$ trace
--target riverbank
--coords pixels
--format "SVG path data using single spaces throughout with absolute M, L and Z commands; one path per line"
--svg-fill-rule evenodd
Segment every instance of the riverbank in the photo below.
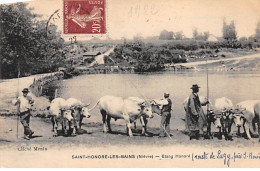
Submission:
M 42 95 L 43 86 L 46 84 L 55 80 L 59 80 L 63 77 L 63 73 L 61 72 L 53 72 L 55 73 L 50 73 L 34 75 L 28 77 L 24 77 L 17 79 L 12 79 L 2 80 L 2 82 L 0 82 L 0 115 L 12 115 L 17 114 L 17 107 L 12 104 L 11 101 L 18 96 L 19 96 L 23 95 L 21 91 L 25 88 L 30 88 L 30 91 L 28 95 L 32 97 L 34 99 L 35 103 L 34 107 L 39 110 L 43 110 L 44 109 L 50 104 L 49 99 L 40 95 Z
M 209 70 L 222 71 L 231 71 L 229 70 L 236 71 L 253 71 L 260 70 L 260 54 L 258 50 L 257 53 L 243 56 L 239 56 L 227 58 L 223 58 L 214 60 L 208 60 L 206 63 L 206 60 L 194 62 L 178 64 L 176 64 L 184 67 L 193 67 L 195 71 L 196 70 L 200 70 L 208 68 Z
M 183 63 L 169 64 L 164 64 L 164 71 L 188 71 L 186 70 L 192 71 L 205 70 L 207 67 L 209 70 L 220 71 L 253 71 L 260 70 L 260 54 L 259 49 L 255 49 L 257 50 L 248 51 L 224 53 L 224 58 L 223 54 L 216 57 L 208 57 L 207 63 L 204 55 L 204 58 L 200 58 L 189 60 L 191 62 Z M 129 67 L 119 65 L 109 66 L 102 64 L 95 65 L 91 67 L 81 66 L 76 67 L 72 73 L 72 75 L 76 76 L 86 74 L 111 74 L 116 73 L 123 74 L 136 73 L 140 72 L 135 72 L 136 68 L 132 66 L 133 67 L 127 66 Z

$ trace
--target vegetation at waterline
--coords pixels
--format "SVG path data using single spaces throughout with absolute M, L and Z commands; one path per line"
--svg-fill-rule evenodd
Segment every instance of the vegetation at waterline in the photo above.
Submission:
M 190 57 L 198 59 L 207 57 L 211 56 L 216 57 L 220 56 L 222 57 L 226 57 L 225 52 L 237 53 L 239 51 L 248 51 L 258 47 L 260 47 L 260 21 L 257 25 L 256 34 L 247 38 L 243 37 L 238 40 L 237 33 L 234 21 L 228 23 L 224 19 L 223 22 L 222 32 L 223 34 L 221 38 L 214 37 L 216 40 L 213 41 L 208 39 L 212 36 L 209 32 L 200 33 L 196 27 L 193 31 L 193 38 L 186 38 L 181 31 L 176 32 L 164 30 L 161 32 L 158 38 L 158 41 L 144 43 L 145 39 L 142 38 L 142 36 L 138 36 L 134 37 L 133 41 L 124 40 L 123 44 L 117 45 L 113 53 L 105 57 L 105 65 L 115 65 L 129 67 L 134 67 L 136 72 L 145 72 L 160 71 L 164 69 L 165 64 L 183 63 L 188 61 Z M 164 43 L 157 43 L 162 42 Z
M 190 60 L 202 60 L 206 57 L 226 57 L 226 53 L 237 53 L 246 52 L 259 46 L 256 44 L 254 44 L 250 41 L 239 41 L 231 42 L 227 40 L 215 42 L 192 40 L 169 40 L 163 44 L 149 43 L 145 43 L 140 40 L 139 41 L 127 42 L 117 45 L 113 52 L 109 56 L 105 56 L 104 60 L 106 65 L 111 66 L 115 66 L 133 67 L 136 72 L 146 72 L 161 71 L 165 69 L 165 65 L 169 64 L 184 63 Z

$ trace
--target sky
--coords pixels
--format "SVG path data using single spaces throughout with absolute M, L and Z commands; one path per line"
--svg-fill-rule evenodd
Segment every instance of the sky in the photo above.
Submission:
M 196 27 L 199 32 L 209 31 L 212 34 L 219 37 L 222 36 L 222 30 L 223 18 L 228 22 L 234 19 L 238 35 L 240 37 L 253 35 L 255 32 L 257 22 L 260 21 L 260 0 L 107 0 L 107 22 L 108 36 L 113 39 L 119 39 L 123 37 L 128 38 L 132 38 L 137 35 L 145 37 L 152 36 L 158 36 L 162 30 L 175 31 L 182 31 L 186 37 L 192 37 L 192 32 Z M 33 7 L 35 13 L 42 14 L 44 19 L 47 19 L 54 11 L 58 9 L 62 10 L 62 0 L 31 0 L 33 1 L 27 2 L 29 7 Z M 61 19 L 54 24 L 57 24 L 59 29 L 62 30 L 62 21 Z M 89 36 L 85 35 L 80 37 L 80 39 L 89 39 Z

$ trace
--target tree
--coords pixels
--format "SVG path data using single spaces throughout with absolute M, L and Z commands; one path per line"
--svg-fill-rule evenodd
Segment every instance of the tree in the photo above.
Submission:
M 49 28 L 48 33 L 49 31 L 48 37 L 46 37 L 46 25 L 47 21 L 38 21 L 37 19 L 38 15 L 31 12 L 32 9 L 28 9 L 26 4 L 22 3 L 16 3 L 18 4 L 6 5 L 1 5 L 0 8 L 1 16 L 0 20 L 1 26 L 1 40 L 0 44 L 1 54 L 1 78 L 8 78 L 17 77 L 18 70 L 20 69 L 22 77 L 23 76 L 39 73 L 48 72 L 54 71 L 59 65 L 62 65 L 63 58 L 61 50 L 63 46 L 64 41 L 61 37 L 60 33 L 57 32 L 57 26 L 54 25 Z
M 223 38 L 228 41 L 231 42 L 233 42 L 237 40 L 237 34 L 234 21 L 231 21 L 230 24 L 227 24 L 225 20 L 223 22 L 223 31 L 222 29 L 223 33 Z
M 199 34 L 197 29 L 196 27 L 193 31 L 193 39 L 197 40 Z
M 260 42 L 260 20 L 257 24 L 256 28 L 256 32 L 255 37 L 256 41 Z
M 193 39 L 198 40 L 202 40 L 207 41 L 209 37 L 210 33 L 209 32 L 199 33 L 196 27 L 193 31 Z
M 161 31 L 159 38 L 159 39 L 164 40 L 169 40 L 173 39 L 173 37 L 174 33 L 172 31 L 168 32 L 167 30 L 162 30 L 164 31 Z
M 210 35 L 210 33 L 208 32 L 204 32 L 203 35 L 203 40 L 207 41 Z
M 179 31 L 175 33 L 175 38 L 176 40 L 180 40 L 184 39 L 184 35 L 182 31 Z

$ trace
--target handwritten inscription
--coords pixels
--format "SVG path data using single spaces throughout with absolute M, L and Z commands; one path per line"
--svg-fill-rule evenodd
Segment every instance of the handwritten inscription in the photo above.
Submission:
M 128 12 L 128 16 L 131 17 L 136 17 L 150 15 L 157 15 L 159 11 L 158 10 L 155 5 L 137 5 L 139 4 L 132 6 Z
M 192 161 L 199 160 L 210 160 L 214 159 L 223 160 L 223 164 L 228 166 L 228 168 L 231 164 L 231 162 L 235 162 L 234 163 L 239 160 L 254 159 L 260 159 L 260 153 L 255 154 L 252 152 L 247 152 L 241 153 L 237 152 L 231 153 L 227 153 L 220 150 L 218 150 L 217 153 L 211 152 L 212 153 L 207 153 L 205 152 L 201 154 L 196 154 L 192 153 Z

